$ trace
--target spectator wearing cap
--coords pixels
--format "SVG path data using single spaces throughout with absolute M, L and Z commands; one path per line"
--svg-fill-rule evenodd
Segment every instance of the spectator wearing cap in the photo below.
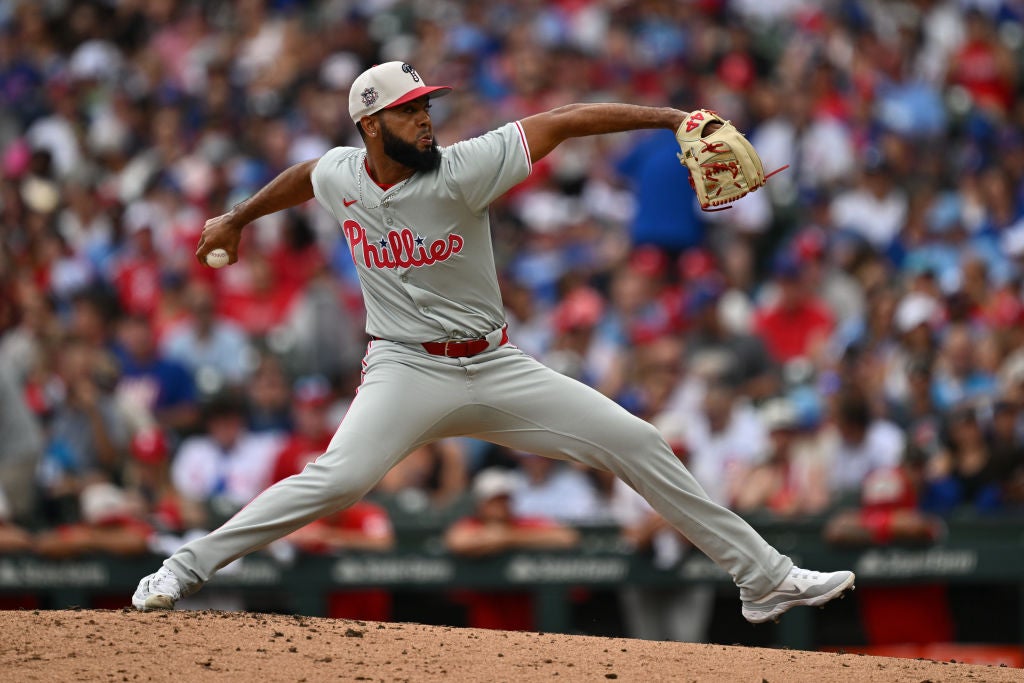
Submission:
M 585 286 L 572 289 L 552 311 L 551 319 L 556 335 L 549 350 L 543 357 L 545 364 L 562 373 L 596 388 L 609 395 L 617 393 L 622 384 L 624 368 L 621 348 L 614 341 L 610 341 L 599 329 L 607 313 L 604 299 L 595 289 Z
M 159 427 L 152 425 L 139 428 L 132 437 L 129 451 L 131 456 L 127 464 L 124 477 L 126 490 L 142 502 L 154 527 L 161 532 L 180 534 L 186 529 L 185 516 L 186 512 L 180 496 L 172 484 L 170 475 L 171 447 L 166 435 Z
M 223 387 L 238 387 L 246 381 L 252 370 L 253 354 L 247 335 L 238 325 L 217 315 L 214 291 L 208 283 L 196 280 L 187 285 L 186 300 L 191 319 L 175 327 L 161 344 L 163 354 L 169 359 L 179 362 L 190 370 L 200 389 L 211 393 Z
M 333 436 L 335 430 L 330 421 L 328 412 L 333 399 L 332 389 L 327 379 L 323 376 L 313 375 L 299 378 L 294 382 L 292 394 L 292 421 L 293 427 L 275 458 L 270 484 L 303 471 L 304 467 L 325 452 Z
M 197 389 L 193 378 L 186 366 L 163 355 L 157 346 L 153 330 L 146 318 L 130 314 L 119 323 L 117 353 L 121 366 L 121 378 L 117 387 L 117 395 L 122 402 L 142 408 L 156 419 L 162 428 L 181 433 L 188 433 L 197 427 L 199 418 Z
M 474 515 L 457 520 L 446 532 L 444 539 L 446 548 L 453 553 L 470 558 L 481 558 L 521 550 L 549 550 L 569 548 L 578 543 L 578 532 L 548 519 L 533 517 L 518 517 L 513 513 L 512 498 L 519 484 L 517 476 L 508 470 L 490 468 L 479 472 L 473 480 L 471 491 L 475 509 Z M 487 592 L 463 591 L 459 596 L 467 604 L 469 627 L 507 630 L 533 630 L 534 626 L 534 610 L 529 594 L 512 591 L 493 591 Z
M 224 392 L 211 399 L 204 408 L 205 429 L 183 442 L 172 464 L 171 475 L 174 486 L 190 509 L 188 523 L 191 528 L 209 528 L 213 523 L 227 519 L 269 485 L 276 454 L 280 451 L 281 438 L 275 434 L 258 434 L 247 431 L 244 402 L 233 392 Z
M 767 401 L 758 413 L 769 436 L 769 448 L 766 460 L 752 469 L 743 486 L 738 489 L 735 504 L 736 510 L 742 513 L 761 511 L 784 517 L 818 514 L 826 508 L 829 502 L 828 476 L 817 450 L 802 436 L 795 406 L 786 397 L 777 397 Z
M 784 363 L 799 358 L 813 359 L 819 352 L 833 330 L 834 319 L 821 301 L 805 285 L 801 264 L 791 252 L 785 251 L 778 255 L 773 266 L 773 275 L 779 289 L 776 300 L 761 305 L 755 316 L 754 328 L 763 338 L 769 352 L 777 362 Z

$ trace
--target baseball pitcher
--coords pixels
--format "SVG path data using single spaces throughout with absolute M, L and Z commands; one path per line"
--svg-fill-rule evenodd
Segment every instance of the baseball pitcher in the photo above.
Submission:
M 530 174 L 532 166 L 567 138 L 662 127 L 674 130 L 702 203 L 714 206 L 764 185 L 760 164 L 751 165 L 752 148 L 738 132 L 722 141 L 723 120 L 711 113 L 618 104 L 572 104 L 514 122 L 475 138 L 439 148 L 433 136 L 429 101 L 450 91 L 446 86 L 429 86 L 411 65 L 391 61 L 363 72 L 350 87 L 349 110 L 366 148 L 338 147 L 316 160 L 296 164 L 226 214 L 207 221 L 196 254 L 201 263 L 214 249 L 225 249 L 234 264 L 243 228 L 257 218 L 316 198 L 338 221 L 361 280 L 370 338 L 357 395 L 325 452 L 301 472 L 269 487 L 223 526 L 175 552 L 156 573 L 142 579 L 132 599 L 137 610 L 171 609 L 179 598 L 197 591 L 222 566 L 321 517 L 354 504 L 415 447 L 446 437 L 469 436 L 549 457 L 570 460 L 612 472 L 642 495 L 663 517 L 731 575 L 740 592 L 744 618 L 756 623 L 773 620 L 794 605 L 823 605 L 853 586 L 852 572 L 818 573 L 797 568 L 736 514 L 712 502 L 655 429 L 592 388 L 557 373 L 517 349 L 508 339 L 493 257 L 487 206 Z M 714 130 L 705 130 L 708 120 L 718 121 Z

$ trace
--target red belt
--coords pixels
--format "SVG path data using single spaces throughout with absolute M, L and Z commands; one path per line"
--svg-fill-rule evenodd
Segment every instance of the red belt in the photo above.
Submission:
M 489 341 L 484 337 L 466 340 L 450 340 L 442 342 L 427 342 L 420 344 L 428 354 L 452 358 L 465 357 L 472 357 L 488 349 Z M 503 328 L 501 340 L 499 346 L 506 344 L 509 340 L 507 332 L 507 328 Z

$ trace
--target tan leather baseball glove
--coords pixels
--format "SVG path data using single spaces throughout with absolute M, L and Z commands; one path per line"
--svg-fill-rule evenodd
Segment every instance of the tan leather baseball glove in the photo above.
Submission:
M 768 178 L 786 167 L 765 175 L 761 161 L 755 149 L 736 127 L 713 111 L 704 109 L 691 112 L 677 129 L 676 135 L 681 151 L 677 156 L 689 171 L 691 185 L 697 194 L 702 210 L 711 211 L 731 208 L 726 205 L 763 186 Z

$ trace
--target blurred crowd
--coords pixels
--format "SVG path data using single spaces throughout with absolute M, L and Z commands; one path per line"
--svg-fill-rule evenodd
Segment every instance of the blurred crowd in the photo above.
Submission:
M 295 473 L 324 449 L 356 389 L 365 342 L 360 295 L 347 246 L 333 219 L 315 203 L 259 220 L 245 235 L 240 262 L 219 272 L 196 265 L 193 253 L 204 222 L 254 192 L 286 167 L 341 145 L 360 145 L 346 108 L 348 85 L 368 65 L 394 59 L 411 62 L 429 82 L 456 87 L 431 109 L 439 142 L 452 143 L 538 111 L 579 100 L 715 108 L 749 135 L 769 168 L 790 167 L 727 212 L 700 213 L 669 130 L 570 140 L 534 168 L 533 175 L 492 207 L 494 242 L 513 343 L 556 369 L 589 384 L 657 426 L 716 501 L 742 511 L 792 519 L 860 506 L 931 514 L 908 535 L 935 538 L 949 514 L 1018 514 L 1024 503 L 1024 113 L 1021 97 L 1024 5 L 1013 0 L 635 0 L 207 0 L 0 0 L 0 549 L 50 553 L 165 551 L 194 531 L 213 528 L 272 482 Z M 419 449 L 385 478 L 374 495 L 410 510 L 466 509 L 445 539 L 452 551 L 472 555 L 511 548 L 572 545 L 580 524 L 619 524 L 628 543 L 670 567 L 688 548 L 634 493 L 604 475 L 467 440 L 452 440 Z M 307 550 L 390 547 L 394 534 L 386 511 L 369 504 L 291 539 Z M 886 542 L 906 531 L 903 516 L 846 513 L 829 531 L 837 542 Z M 710 603 L 696 592 L 679 596 L 623 596 L 639 616 Z

